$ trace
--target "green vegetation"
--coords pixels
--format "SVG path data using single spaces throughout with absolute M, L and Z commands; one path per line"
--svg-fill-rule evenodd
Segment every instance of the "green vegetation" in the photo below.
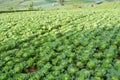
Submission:
M 120 20 L 119 16 L 120 10 L 120 6 L 114 8 L 112 4 L 109 8 L 110 9 L 106 8 L 106 4 L 95 7 L 89 8 L 85 8 L 66 10 L 41 11 L 23 12 L 6 13 L 0 14 L 0 80 L 120 80 Z

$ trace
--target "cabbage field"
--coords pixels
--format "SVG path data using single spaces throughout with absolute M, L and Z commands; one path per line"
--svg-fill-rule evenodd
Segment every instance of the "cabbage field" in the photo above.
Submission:
M 42 11 L 22 12 L 6 13 L 0 14 L 0 80 L 120 80 L 120 9 L 96 9 L 90 8 L 88 9 L 78 9 L 64 10 Z

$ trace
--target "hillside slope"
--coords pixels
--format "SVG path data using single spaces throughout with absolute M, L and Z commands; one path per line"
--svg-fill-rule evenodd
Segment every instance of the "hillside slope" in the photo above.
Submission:
M 26 9 L 27 7 L 31 2 L 31 0 L 0 0 L 0 10 L 6 10 L 10 8 L 11 7 L 13 7 L 15 9 Z M 33 0 L 33 4 L 35 8 L 41 7 L 44 8 L 52 8 L 53 7 L 52 4 L 56 4 L 57 0 Z M 65 0 L 65 6 L 72 5 L 78 3 L 76 4 L 82 3 L 95 2 L 99 1 L 97 0 Z M 116 1 L 114 0 L 98 0 L 101 1 Z

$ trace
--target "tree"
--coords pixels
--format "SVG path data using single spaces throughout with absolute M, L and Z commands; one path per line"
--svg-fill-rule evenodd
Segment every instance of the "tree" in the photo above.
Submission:
M 33 10 L 33 1 L 31 1 L 31 2 L 28 6 L 28 10 Z
M 62 6 L 64 5 L 64 0 L 58 0 L 58 4 Z
M 13 11 L 15 9 L 11 6 L 9 7 L 8 5 L 8 9 L 9 11 Z

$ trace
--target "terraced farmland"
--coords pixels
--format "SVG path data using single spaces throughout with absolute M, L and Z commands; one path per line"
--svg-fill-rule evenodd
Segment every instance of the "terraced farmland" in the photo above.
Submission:
M 120 13 L 119 9 L 96 9 L 91 8 L 87 9 L 64 10 L 44 11 L 30 12 L 8 13 L 0 14 L 0 80 L 120 80 L 120 17 Z

